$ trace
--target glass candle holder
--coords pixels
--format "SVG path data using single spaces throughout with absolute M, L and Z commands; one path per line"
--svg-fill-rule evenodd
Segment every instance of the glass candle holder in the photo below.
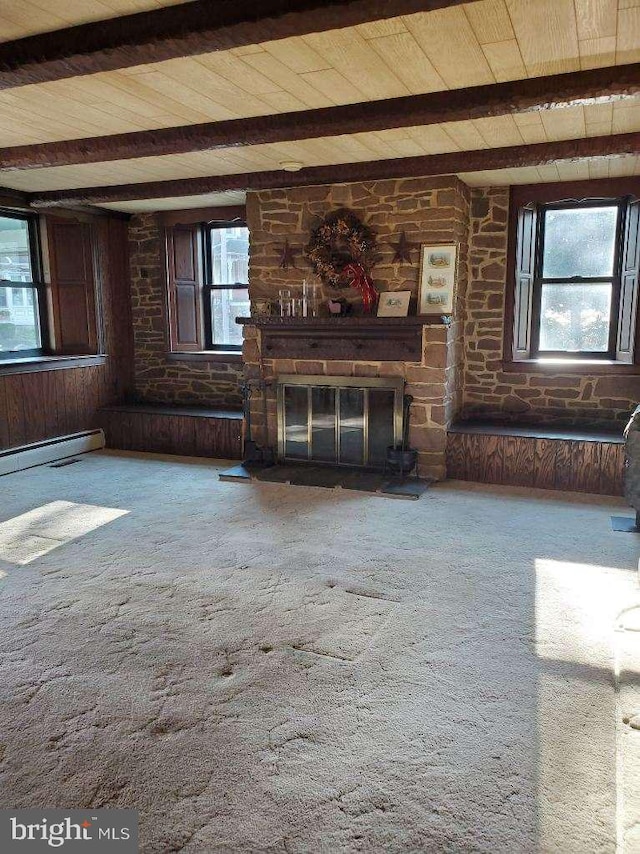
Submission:
M 307 317 L 317 317 L 319 312 L 319 300 L 317 286 L 315 283 L 308 283 L 307 280 L 303 280 L 302 311 L 302 316 Z
M 320 299 L 316 296 L 308 297 L 307 306 L 307 314 L 306 316 L 314 318 L 319 316 Z
M 280 289 L 278 295 L 278 302 L 280 317 L 283 318 L 292 316 L 292 306 L 291 291 L 288 289 Z

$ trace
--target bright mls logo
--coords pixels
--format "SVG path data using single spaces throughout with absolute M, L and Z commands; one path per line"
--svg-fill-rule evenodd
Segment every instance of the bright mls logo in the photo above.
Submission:
M 66 852 L 88 852 L 122 854 L 135 854 L 138 850 L 137 810 L 102 809 L 98 810 L 39 810 L 35 809 L 15 810 L 2 809 L 0 813 L 0 851 L 29 854 L 39 852 L 49 852 L 53 849 L 61 849 Z

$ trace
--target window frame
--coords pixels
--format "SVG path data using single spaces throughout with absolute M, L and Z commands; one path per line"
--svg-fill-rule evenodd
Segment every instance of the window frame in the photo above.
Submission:
M 212 231 L 229 228 L 248 228 L 246 221 L 239 219 L 232 220 L 214 220 L 202 223 L 203 269 L 202 302 L 204 342 L 205 351 L 215 353 L 223 352 L 242 353 L 242 344 L 235 345 L 215 342 L 213 338 L 213 329 L 211 302 L 212 292 L 220 290 L 235 290 L 241 287 L 246 288 L 248 293 L 249 283 L 213 284 Z
M 40 231 L 39 218 L 37 214 L 23 213 L 10 209 L 0 208 L 0 217 L 21 220 L 27 222 L 29 249 L 32 278 L 31 282 L 17 282 L 7 279 L 0 279 L 0 287 L 33 291 L 35 295 L 34 306 L 37 310 L 41 347 L 35 348 L 0 351 L 0 363 L 13 360 L 47 355 L 50 351 L 50 335 L 47 296 L 47 285 L 44 279 L 43 271 L 42 246 Z
M 506 246 L 498 235 L 485 234 L 481 228 L 482 244 L 489 250 L 487 258 L 501 264 L 501 253 L 505 251 L 506 277 L 498 276 L 505 286 L 502 316 L 503 333 L 500 365 L 503 373 L 522 373 L 534 375 L 548 375 L 559 372 L 581 374 L 585 376 L 627 374 L 640 375 L 640 176 L 515 185 L 509 186 L 504 220 L 501 212 L 496 211 L 496 221 L 506 223 Z M 537 233 L 537 213 L 540 205 L 561 202 L 594 200 L 603 201 L 621 198 L 626 204 L 621 274 L 621 288 L 618 339 L 615 359 L 533 358 L 530 351 L 531 311 L 531 295 L 534 272 L 533 246 Z M 497 268 L 494 264 L 491 269 L 492 282 Z
M 611 198 L 595 198 L 572 199 L 538 204 L 537 230 L 534 259 L 534 275 L 532 285 L 531 325 L 530 334 L 530 359 L 535 360 L 545 359 L 563 360 L 616 361 L 616 347 L 620 318 L 621 271 L 626 212 L 628 198 L 619 197 Z M 589 277 L 577 276 L 557 278 L 543 276 L 543 265 L 546 223 L 546 215 L 549 210 L 564 210 L 594 208 L 599 207 L 617 207 L 617 212 L 613 268 L 612 275 L 605 277 Z M 610 309 L 608 346 L 606 351 L 588 351 L 540 350 L 542 290 L 545 284 L 596 284 L 598 283 L 610 283 L 612 288 Z

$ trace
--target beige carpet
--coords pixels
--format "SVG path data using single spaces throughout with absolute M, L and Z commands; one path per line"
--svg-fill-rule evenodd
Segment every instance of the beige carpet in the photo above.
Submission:
M 214 464 L 153 456 L 95 453 L 68 467 L 34 469 L 1 479 L 0 485 L 0 759 L 1 806 L 132 807 L 140 809 L 143 852 L 604 852 L 640 850 L 636 784 L 640 732 L 622 723 L 638 701 L 634 611 L 617 616 L 640 602 L 636 574 L 640 536 L 610 532 L 609 515 L 627 512 L 617 500 L 463 484 L 441 484 L 417 502 L 298 487 L 219 483 Z

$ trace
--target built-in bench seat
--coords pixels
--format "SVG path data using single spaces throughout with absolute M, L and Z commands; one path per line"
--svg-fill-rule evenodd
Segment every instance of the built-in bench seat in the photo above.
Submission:
M 99 413 L 100 426 L 104 430 L 107 448 L 123 450 L 150 451 L 162 453 L 228 459 L 240 459 L 242 455 L 242 438 L 243 416 L 242 411 L 230 411 L 196 407 L 183 407 L 154 404 L 130 404 L 102 408 Z
M 624 440 L 621 432 L 593 431 L 582 428 L 556 428 L 545 426 L 504 425 L 481 422 L 462 422 L 449 427 L 447 442 L 447 478 L 496 484 L 513 485 L 611 495 L 623 495 Z

